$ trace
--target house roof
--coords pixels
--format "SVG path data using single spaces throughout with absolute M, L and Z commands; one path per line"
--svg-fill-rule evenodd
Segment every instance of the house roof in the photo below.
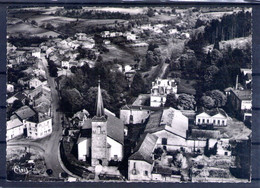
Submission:
M 153 161 L 152 154 L 158 138 L 157 136 L 148 133 L 141 136 L 141 139 L 135 149 L 135 151 L 129 158 L 129 160 L 140 160 L 145 161 L 151 164 L 153 163 Z
M 14 112 L 20 119 L 24 120 L 29 118 L 35 115 L 36 114 L 34 110 L 32 110 L 29 106 L 25 105 L 26 106 L 23 106 Z
M 7 121 L 7 130 L 9 130 L 19 126 L 22 126 L 24 124 L 17 118 Z
M 218 130 L 207 130 L 197 129 L 192 129 L 191 134 L 191 136 L 189 137 L 196 139 L 216 139 L 220 138 L 220 131 Z
M 164 108 L 162 107 L 155 107 L 149 106 L 135 105 L 125 105 L 120 109 L 123 110 L 142 110 L 142 109 L 146 110 L 155 111 L 161 110 Z
M 15 97 L 19 100 L 21 101 L 27 97 L 22 93 L 20 92 L 17 93 L 13 96 Z
M 186 138 L 186 132 L 188 129 L 188 118 L 182 114 L 182 112 L 173 108 L 166 108 L 163 110 L 157 111 L 151 114 L 145 129 L 145 132 L 154 133 L 152 132 L 157 132 L 163 130 L 169 131 L 170 132 L 181 137 Z
M 118 118 L 105 110 L 105 115 L 107 115 L 107 133 L 109 137 L 122 144 L 123 146 L 124 142 L 124 125 L 122 121 Z
M 200 108 L 198 111 L 198 115 L 202 114 L 200 113 L 205 113 L 211 116 L 216 116 L 214 115 L 220 114 L 224 116 L 225 117 L 227 117 L 227 115 L 225 111 L 223 109 L 219 108 L 209 109 L 211 110 L 204 108 Z
M 237 90 L 233 89 L 232 92 L 236 95 L 238 99 L 243 100 L 251 100 L 252 98 L 252 94 L 251 90 Z
M 39 112 L 40 113 L 48 113 L 50 108 L 50 104 L 45 102 L 43 102 L 38 105 L 39 106 L 34 107 L 35 111 Z

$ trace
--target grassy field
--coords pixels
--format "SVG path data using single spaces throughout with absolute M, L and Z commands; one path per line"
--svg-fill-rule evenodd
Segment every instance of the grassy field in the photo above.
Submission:
M 59 34 L 55 32 L 45 29 L 38 27 L 30 25 L 32 24 L 22 23 L 18 23 L 20 24 L 12 25 L 8 25 L 7 29 L 7 33 L 10 34 L 14 34 L 16 35 L 21 34 L 26 35 L 39 36 L 41 37 L 45 35 L 46 36 L 48 36 L 57 37 Z
M 134 60 L 135 55 L 139 55 L 142 57 L 144 57 L 146 53 L 147 49 L 147 47 L 130 48 L 117 46 L 117 45 L 112 44 L 106 46 L 109 50 L 109 52 L 105 53 L 102 54 L 103 59 L 107 61 L 110 61 L 114 59 L 118 59 L 120 61 L 124 62 L 124 63 L 129 65 L 137 63 Z
M 195 86 L 197 82 L 194 80 L 189 80 L 181 79 L 180 84 L 178 86 L 178 93 L 184 93 L 194 95 L 196 94 L 196 91 L 194 87 Z

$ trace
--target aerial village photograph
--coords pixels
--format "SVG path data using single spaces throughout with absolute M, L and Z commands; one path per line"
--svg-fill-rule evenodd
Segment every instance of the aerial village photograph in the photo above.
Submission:
M 8 181 L 24 181 L 39 182 L 50 181 L 73 182 L 103 181 L 144 182 L 205 182 L 246 183 L 251 181 L 251 151 L 252 95 L 251 91 L 252 73 L 252 21 L 252 9 L 245 7 L 203 6 L 199 7 L 183 6 L 116 6 L 112 7 L 96 6 L 13 6 L 8 8 L 7 19 L 7 100 L 6 139 L 7 143 L 6 170 Z

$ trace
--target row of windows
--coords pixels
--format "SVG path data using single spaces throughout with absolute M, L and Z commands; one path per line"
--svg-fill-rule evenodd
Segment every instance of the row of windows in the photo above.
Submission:
M 205 123 L 209 123 L 209 119 L 202 119 L 202 122 L 201 119 L 198 119 L 198 123 L 202 123 L 200 122 Z M 213 119 L 213 124 L 217 124 L 220 125 L 221 124 L 221 120 L 216 120 L 218 121 L 214 120 Z M 223 126 L 225 123 L 225 122 L 223 119 L 222 122 Z

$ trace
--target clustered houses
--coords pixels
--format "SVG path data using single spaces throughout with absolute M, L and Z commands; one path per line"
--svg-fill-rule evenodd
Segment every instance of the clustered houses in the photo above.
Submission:
M 98 56 L 99 52 L 93 47 L 95 47 L 95 43 L 94 39 L 88 36 L 84 33 L 76 33 L 74 37 L 71 37 L 63 40 L 58 38 L 52 40 L 41 44 L 41 48 L 44 48 L 46 55 L 47 59 L 53 61 L 56 66 L 57 66 L 59 70 L 58 75 L 67 75 L 71 73 L 69 69 L 74 66 L 76 67 L 80 67 L 84 65 L 84 64 L 88 64 L 92 68 L 94 64 L 97 56 Z M 90 57 L 84 57 L 78 58 L 79 53 L 78 50 L 79 46 L 80 47 L 85 50 L 92 50 L 92 56 Z
M 158 78 L 154 81 L 156 82 L 152 82 L 151 94 L 150 101 L 150 106 L 155 107 L 163 107 L 166 101 L 166 98 L 168 94 L 176 94 L 177 92 L 177 85 L 174 79 L 162 79 Z
M 161 97 L 165 97 L 170 93 L 177 93 L 177 87 L 174 79 L 157 79 L 152 85 L 151 93 L 149 97 L 140 95 L 132 105 L 125 105 L 120 110 L 120 118 L 129 129 L 132 126 L 142 124 L 146 126 L 136 146 L 128 159 L 128 179 L 134 181 L 163 181 L 180 182 L 181 176 L 188 177 L 166 161 L 173 160 L 171 155 L 166 153 L 180 151 L 178 155 L 182 160 L 186 160 L 182 152 L 200 155 L 215 151 L 215 156 L 222 156 L 232 161 L 231 155 L 230 136 L 219 130 L 228 126 L 228 120 L 232 120 L 222 108 L 209 109 L 201 108 L 194 113 L 193 111 L 178 110 L 171 108 L 165 108 L 162 100 L 152 104 L 154 94 Z M 251 109 L 250 92 L 244 90 L 237 91 L 231 88 L 230 98 L 232 103 L 237 110 Z M 162 158 L 158 159 L 155 158 L 155 151 L 160 148 L 163 151 Z M 146 99 L 151 100 L 151 106 L 144 106 L 143 104 Z M 186 165 L 183 161 L 181 165 Z
M 16 82 L 8 83 L 7 87 L 9 92 L 8 91 L 7 106 L 8 115 L 7 126 L 7 135 L 6 133 L 7 140 L 9 140 L 19 136 L 24 136 L 31 139 L 35 139 L 42 138 L 52 133 L 51 101 L 51 91 L 47 82 L 46 78 L 47 76 L 41 61 L 41 48 L 35 47 L 29 47 L 25 48 L 20 48 L 14 51 L 12 47 L 9 49 L 7 57 L 8 57 L 8 71 L 16 71 L 18 72 L 22 70 L 23 74 Z M 18 102 L 21 107 L 15 107 Z M 14 56 L 20 57 L 15 59 L 11 59 Z

